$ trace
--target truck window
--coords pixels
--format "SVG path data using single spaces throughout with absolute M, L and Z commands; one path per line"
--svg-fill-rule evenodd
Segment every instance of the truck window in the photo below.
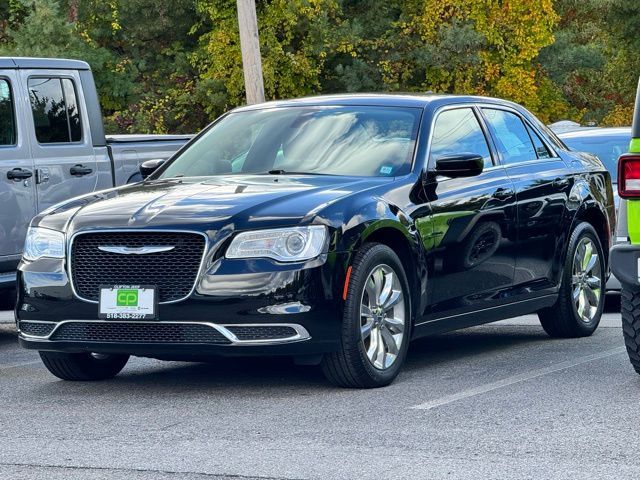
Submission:
M 80 141 L 82 137 L 81 120 L 74 83 L 69 79 L 36 77 L 28 79 L 28 85 L 36 137 L 39 143 L 68 143 Z
M 16 131 L 13 101 L 12 99 L 10 86 L 7 80 L 0 79 L 0 146 L 11 146 L 16 144 Z

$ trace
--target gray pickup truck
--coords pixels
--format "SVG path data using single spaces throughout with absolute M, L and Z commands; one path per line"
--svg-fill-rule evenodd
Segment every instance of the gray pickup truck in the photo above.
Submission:
M 120 185 L 139 179 L 139 165 L 146 160 L 168 158 L 185 144 L 192 136 L 186 135 L 105 135 L 98 97 L 92 73 L 87 63 L 75 60 L 0 57 L 0 288 L 13 285 L 15 278 L 15 268 L 19 262 L 28 225 L 34 215 L 52 205 L 72 197 Z

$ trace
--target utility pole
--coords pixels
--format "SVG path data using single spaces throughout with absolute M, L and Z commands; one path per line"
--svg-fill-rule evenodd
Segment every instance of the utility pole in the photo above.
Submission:
M 246 95 L 248 104 L 253 104 L 265 102 L 264 91 L 264 87 L 257 20 L 255 0 L 237 0 L 238 18 Z

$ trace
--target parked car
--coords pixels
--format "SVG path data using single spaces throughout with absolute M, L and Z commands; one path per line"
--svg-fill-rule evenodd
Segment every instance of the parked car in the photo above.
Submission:
M 150 159 L 166 159 L 186 143 L 191 136 L 130 135 L 108 136 L 104 134 L 101 112 L 91 71 L 85 62 L 58 59 L 12 58 L 0 58 L 0 201 L 3 207 L 0 211 L 0 288 L 15 285 L 15 270 L 21 255 L 28 224 L 36 213 L 64 200 L 80 195 L 124 184 L 136 178 L 141 163 Z
M 602 290 L 615 220 L 610 173 L 594 155 L 572 152 L 523 107 L 503 100 L 470 96 L 344 95 L 276 102 L 237 109 L 221 117 L 143 182 L 73 199 L 41 213 L 32 221 L 19 271 L 19 301 L 16 311 L 21 345 L 39 351 L 44 364 L 54 375 L 67 380 L 94 380 L 116 376 L 132 354 L 170 360 L 204 359 L 219 355 L 290 355 L 303 364 L 319 363 L 329 380 L 344 387 L 377 387 L 389 384 L 400 371 L 411 339 L 538 311 L 543 328 L 553 337 L 589 336 L 598 326 L 603 306 Z
M 617 213 L 619 210 L 620 200 L 618 194 L 617 186 L 618 164 L 618 158 L 628 150 L 631 139 L 631 127 L 620 127 L 616 128 L 578 128 L 566 133 L 557 134 L 567 146 L 574 150 L 592 153 L 598 157 L 603 163 L 611 175 L 614 189 L 614 199 Z M 614 292 L 619 293 L 621 290 L 621 285 L 618 279 L 613 275 L 611 275 L 606 285 L 607 292 Z M 621 241 L 626 242 L 627 238 L 622 238 Z M 616 235 L 616 243 L 618 240 Z

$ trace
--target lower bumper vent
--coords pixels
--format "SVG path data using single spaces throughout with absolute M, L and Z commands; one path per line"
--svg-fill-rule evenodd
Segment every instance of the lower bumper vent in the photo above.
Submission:
M 243 341 L 279 339 L 284 339 L 293 337 L 297 335 L 297 331 L 293 328 L 289 326 L 226 326 L 227 329 L 235 335 L 238 339 Z
M 206 325 L 190 324 L 180 324 L 109 322 L 73 322 L 62 324 L 52 335 L 51 340 L 60 341 L 101 342 L 146 343 L 192 344 L 231 344 L 229 340 L 214 328 Z
M 22 333 L 29 336 L 46 337 L 52 332 L 56 325 L 56 323 L 50 322 L 43 323 L 39 322 L 21 321 L 19 323 L 19 328 Z

